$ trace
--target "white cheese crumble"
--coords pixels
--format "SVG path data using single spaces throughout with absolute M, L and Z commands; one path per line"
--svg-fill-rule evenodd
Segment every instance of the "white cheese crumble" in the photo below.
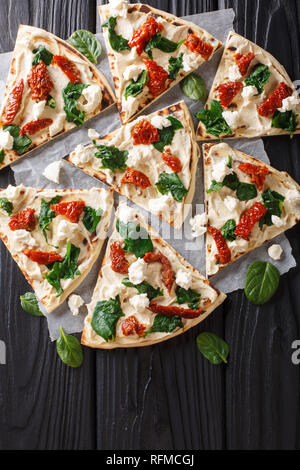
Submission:
M 132 64 L 128 66 L 127 67 L 123 74 L 124 79 L 128 81 L 132 79 L 136 81 L 136 80 L 143 71 L 144 70 L 145 70 L 144 66 L 140 64 Z
M 232 111 L 234 112 L 228 111 L 223 111 L 222 115 L 228 125 L 231 129 L 236 129 L 240 124 L 240 122 L 238 122 L 240 118 L 238 111 Z
M 203 235 L 206 231 L 206 225 L 208 221 L 208 217 L 206 213 L 201 213 L 203 214 L 198 214 L 189 220 L 189 222 L 192 228 L 193 233 L 192 234 L 193 237 L 197 237 Z
M 171 121 L 163 116 L 157 115 L 156 115 L 151 118 L 151 124 L 155 127 L 161 130 L 164 127 L 168 127 L 172 125 Z
M 11 200 L 12 199 L 18 199 L 21 191 L 25 191 L 26 189 L 24 185 L 22 184 L 18 185 L 20 186 L 14 186 L 10 185 L 6 188 L 5 193 L 6 193 L 6 197 Z
M 102 91 L 100 86 L 95 84 L 96 85 L 90 85 L 86 88 L 83 89 L 82 94 L 78 102 L 78 108 L 88 114 L 93 112 L 100 104 L 102 100 Z
M 42 100 L 44 101 L 36 102 L 33 106 L 32 110 L 33 116 L 33 120 L 39 120 L 42 114 L 45 109 L 46 103 L 47 103 L 46 100 Z
M 0 133 L 0 149 L 7 150 L 11 150 L 13 147 L 13 138 L 8 131 L 5 131 L 1 130 Z
M 72 156 L 72 160 L 74 164 L 80 165 L 89 162 L 94 155 L 94 153 L 93 149 L 87 148 L 82 145 L 83 144 L 78 144 L 80 145 L 77 145 Z
M 35 246 L 36 245 L 36 241 L 31 235 L 28 231 L 21 229 L 22 230 L 17 230 L 13 231 L 12 237 L 13 239 L 13 248 L 17 251 L 21 251 L 29 246 L 31 248 Z
M 43 176 L 48 179 L 48 180 L 53 182 L 59 184 L 59 180 L 61 167 L 61 161 L 59 160 L 51 163 L 44 169 Z
M 231 173 L 231 169 L 227 166 L 228 161 L 226 159 L 222 158 L 217 160 L 217 163 L 213 163 L 213 168 L 211 176 L 212 180 L 214 180 L 218 182 L 223 179 L 226 175 Z
M 142 159 L 142 155 L 140 151 L 138 149 L 134 148 L 133 148 L 129 150 L 126 164 L 130 167 L 136 167 L 141 160 Z
M 224 199 L 224 203 L 227 208 L 229 211 L 233 211 L 237 208 L 238 202 L 238 200 L 234 197 L 229 195 Z
M 253 96 L 258 94 L 256 87 L 252 85 L 247 85 L 249 86 L 244 86 L 242 90 L 241 96 L 245 99 L 247 99 Z
M 230 81 L 234 82 L 241 79 L 242 77 L 238 68 L 236 64 L 230 66 L 228 70 L 228 77 Z
M 300 192 L 295 189 L 291 189 L 293 190 L 288 190 L 285 195 L 286 201 L 286 202 L 292 204 L 290 205 L 295 205 L 300 203 Z
M 285 112 L 290 110 L 294 111 L 296 107 L 300 104 L 300 100 L 299 95 L 295 92 L 294 94 L 282 100 L 282 107 L 280 108 L 279 109 L 280 112 Z
M 275 260 L 279 260 L 280 259 L 283 252 L 283 251 L 280 245 L 278 244 L 272 244 L 268 249 L 268 253 L 271 258 Z
M 142 258 L 138 258 L 138 260 L 131 264 L 128 269 L 129 281 L 135 285 L 140 283 L 144 281 L 146 276 L 147 264 Z
M 88 137 L 92 140 L 98 139 L 100 136 L 98 132 L 94 129 L 93 128 L 89 128 L 88 131 Z
M 65 113 L 62 113 L 57 115 L 54 121 L 50 126 L 49 129 L 49 133 L 51 137 L 55 136 L 56 135 L 63 130 L 65 121 L 66 118 Z
M 185 53 L 183 56 L 183 63 L 182 61 L 183 71 L 186 72 L 190 72 L 196 68 L 197 68 L 197 60 L 199 59 L 199 55 L 195 53 L 191 52 L 193 53 Z
M 149 306 L 149 298 L 148 298 L 146 293 L 143 294 L 137 295 L 136 295 L 130 298 L 129 300 L 130 304 L 134 307 L 137 312 L 141 310 L 143 310 Z
M 63 219 L 59 223 L 57 227 L 57 231 L 56 233 L 57 239 L 58 241 L 72 238 L 75 236 L 78 229 L 78 224 L 74 223 L 68 221 Z
M 284 221 L 279 217 L 275 215 L 272 215 L 271 218 L 272 223 L 277 227 L 279 228 L 283 226 L 284 225 Z
M 148 205 L 149 211 L 153 212 L 154 214 L 158 214 L 168 209 L 171 209 L 171 205 L 175 204 L 173 198 L 168 195 L 163 195 L 163 196 L 156 198 L 151 199 L 148 201 Z
M 127 14 L 128 3 L 126 1 L 122 0 L 111 0 L 109 1 L 110 11 L 110 16 L 126 18 Z
M 183 288 L 187 290 L 188 289 L 191 287 L 192 283 L 192 275 L 191 273 L 181 269 L 179 269 L 179 270 L 176 274 L 176 284 Z
M 84 303 L 84 301 L 80 295 L 73 294 L 69 297 L 68 301 L 68 305 L 73 315 L 73 316 L 77 316 L 79 313 L 80 306 L 81 307 Z
M 133 209 L 125 203 L 122 203 L 121 205 L 120 203 L 118 215 L 119 220 L 125 224 L 128 224 L 129 221 L 131 221 L 135 220 L 136 211 Z

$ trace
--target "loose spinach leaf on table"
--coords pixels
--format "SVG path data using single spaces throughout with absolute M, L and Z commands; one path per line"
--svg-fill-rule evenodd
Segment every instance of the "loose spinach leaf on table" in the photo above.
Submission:
M 80 275 L 80 271 L 78 269 L 77 263 L 80 252 L 80 248 L 75 246 L 71 242 L 67 242 L 67 251 L 63 261 L 57 261 L 51 266 L 51 270 L 45 277 L 49 283 L 53 286 L 57 293 L 58 298 L 63 292 L 60 282 L 61 279 L 74 279 L 75 275 Z
M 45 48 L 46 47 L 41 45 L 37 47 L 39 48 L 33 50 L 33 53 L 35 56 L 32 62 L 32 65 L 35 66 L 39 64 L 42 60 L 44 62 L 46 66 L 49 66 L 51 63 L 53 58 L 53 54 Z
M 147 80 L 147 72 L 145 69 L 139 76 L 136 80 L 132 79 L 131 83 L 126 87 L 124 95 L 126 100 L 128 96 L 132 96 L 134 97 L 138 95 L 142 92 Z
M 172 80 L 176 80 L 178 74 L 181 68 L 183 68 L 183 53 L 182 53 L 177 57 L 170 57 L 169 60 L 168 74 L 168 78 Z
M 98 301 L 95 307 L 92 318 L 91 325 L 94 331 L 106 341 L 106 342 L 115 340 L 116 332 L 116 325 L 118 321 L 124 314 L 122 310 L 119 295 L 115 299 L 111 299 L 104 301 Z
M 201 76 L 195 73 L 191 73 L 181 81 L 180 84 L 181 89 L 185 95 L 191 99 L 199 101 L 204 102 L 206 101 L 207 93 L 206 86 L 204 81 Z
M 264 223 L 268 226 L 274 225 L 271 218 L 273 214 L 274 215 L 281 218 L 282 212 L 282 208 L 285 197 L 277 192 L 268 189 L 262 193 L 262 196 L 264 204 L 267 209 L 267 212 L 263 218 L 259 222 L 259 226 L 262 230 Z
M 178 285 L 176 289 L 177 303 L 180 305 L 186 303 L 187 303 L 189 308 L 195 310 L 199 309 L 199 305 L 201 294 L 197 292 L 192 289 L 185 289 L 179 286 Z
M 126 169 L 126 163 L 128 156 L 128 151 L 125 150 L 121 151 L 116 146 L 94 145 L 99 151 L 95 153 L 95 157 L 96 157 L 101 159 L 102 165 L 100 168 L 109 169 L 113 171 L 118 170 L 122 171 Z
M 101 219 L 102 213 L 103 213 L 102 209 L 95 209 L 89 206 L 85 206 L 84 208 L 84 212 L 83 223 L 85 227 L 90 233 L 94 233 Z
M 170 40 L 158 33 L 158 34 L 154 35 L 146 45 L 144 49 L 145 52 L 147 53 L 151 60 L 153 60 L 152 49 L 155 48 L 159 49 L 163 52 L 170 53 L 174 52 L 183 44 L 185 40 L 183 40 L 177 43 Z
M 120 235 L 123 239 L 125 243 L 123 248 L 125 252 L 132 252 L 137 258 L 142 257 L 148 252 L 152 252 L 154 248 L 151 239 L 148 234 L 147 230 L 139 225 L 132 222 L 125 224 L 119 219 L 117 219 L 116 228 Z
M 108 36 L 109 42 L 113 50 L 117 51 L 115 52 L 120 52 L 125 50 L 129 50 L 131 49 L 129 45 L 128 44 L 128 40 L 126 39 L 121 35 L 117 35 L 115 32 L 115 27 L 117 22 L 116 18 L 111 16 L 106 22 L 102 24 L 103 28 L 107 27 L 108 29 Z
M 21 296 L 20 297 L 21 307 L 22 307 L 24 311 L 34 316 L 43 316 L 43 313 L 40 311 L 37 299 L 34 293 L 30 292 L 28 292 Z
M 101 45 L 95 35 L 89 31 L 85 30 L 78 30 L 73 32 L 69 39 L 69 41 L 73 47 L 74 47 L 81 53 L 91 61 L 92 63 L 97 64 L 97 63 L 102 51 Z
M 184 186 L 179 177 L 177 173 L 168 173 L 164 172 L 160 174 L 158 182 L 157 181 L 156 186 L 159 192 L 164 195 L 171 192 L 173 198 L 178 202 L 182 202 L 188 191 Z
M 297 115 L 291 110 L 285 112 L 281 112 L 277 110 L 276 110 L 273 116 L 272 121 L 271 127 L 276 128 L 280 128 L 292 134 L 294 133 L 297 127 Z
M 223 339 L 216 335 L 212 333 L 207 332 L 203 332 L 198 335 L 196 340 L 198 348 L 205 358 L 209 360 L 214 365 L 220 364 L 223 362 L 227 363 L 227 359 L 229 352 L 229 347 L 227 343 Z
M 265 303 L 273 296 L 277 289 L 279 284 L 280 276 L 278 269 L 275 266 L 268 262 L 257 260 L 252 263 L 249 267 L 247 271 L 244 285 L 244 289 L 245 295 L 250 302 L 256 305 L 261 305 Z
M 76 368 L 81 366 L 83 361 L 83 356 L 82 347 L 79 341 L 75 336 L 66 334 L 60 326 L 60 336 L 57 340 L 56 343 L 57 348 L 57 352 L 62 362 L 71 367 Z
M 235 228 L 236 228 L 236 224 L 234 219 L 230 219 L 228 220 L 227 220 L 223 227 L 222 226 L 221 231 L 225 239 L 232 242 L 233 241 L 236 239 L 236 236 L 234 232 Z
M 0 163 L 2 163 L 3 162 L 5 157 L 5 153 L 4 149 L 1 149 L 0 152 Z
M 271 75 L 268 65 L 258 64 L 253 68 L 252 74 L 251 72 L 250 76 L 245 80 L 245 85 L 247 86 L 252 85 L 256 87 L 258 94 L 261 94 L 263 91 L 264 85 L 268 82 Z
M 13 150 L 14 150 L 20 155 L 21 155 L 26 152 L 32 143 L 31 139 L 25 134 L 20 137 L 19 135 L 21 130 L 18 126 L 14 125 L 10 124 L 12 125 L 4 125 L 3 128 L 4 131 L 8 131 L 13 138 Z
M 145 336 L 151 333 L 160 332 L 169 333 L 173 332 L 176 328 L 183 328 L 183 325 L 182 320 L 180 316 L 169 316 L 165 315 L 157 314 L 154 319 L 153 325 L 152 326 L 149 330 L 145 332 Z
M 125 286 L 130 287 L 137 289 L 138 293 L 141 294 L 147 294 L 147 296 L 150 301 L 157 297 L 162 296 L 163 294 L 163 290 L 159 288 L 155 288 L 150 284 L 147 282 L 143 282 L 138 284 L 134 284 L 130 282 L 128 278 L 124 278 L 121 283 L 125 285 Z
M 43 199 L 41 200 L 41 204 L 38 222 L 40 228 L 43 232 L 44 236 L 47 242 L 47 235 L 46 230 L 49 230 L 48 227 L 51 222 L 55 216 L 55 213 L 51 208 L 52 205 L 59 203 L 61 196 L 55 196 L 55 197 L 50 200 L 51 201 L 46 201 Z
M 64 110 L 66 114 L 67 120 L 69 122 L 75 122 L 76 126 L 80 126 L 83 124 L 85 117 L 85 112 L 78 109 L 77 107 L 79 99 L 82 93 L 83 89 L 87 88 L 89 85 L 78 83 L 80 84 L 72 84 L 70 81 L 67 86 L 63 89 L 62 94 L 64 102 Z
M 219 137 L 222 135 L 232 135 L 232 131 L 225 120 L 222 115 L 223 110 L 219 100 L 211 100 L 210 110 L 205 108 L 196 113 L 196 118 L 203 123 L 206 128 L 206 133 Z
M 13 210 L 13 206 L 12 202 L 7 199 L 8 198 L 3 197 L 1 198 L 0 199 L 0 209 L 1 209 L 7 212 L 8 215 L 11 215 Z
M 182 129 L 183 127 L 182 123 L 179 120 L 172 116 L 168 116 L 167 119 L 171 122 L 171 126 L 165 127 L 161 129 L 157 129 L 160 137 L 160 141 L 153 143 L 153 145 L 159 152 L 163 153 L 165 145 L 171 145 L 176 130 Z

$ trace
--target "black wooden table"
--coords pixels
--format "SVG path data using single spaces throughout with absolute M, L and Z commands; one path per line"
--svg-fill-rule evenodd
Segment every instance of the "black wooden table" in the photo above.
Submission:
M 175 339 L 154 347 L 130 350 L 96 351 L 84 349 L 84 366 L 77 370 L 66 367 L 57 357 L 55 346 L 48 338 L 47 322 L 25 314 L 20 307 L 19 296 L 28 290 L 28 284 L 1 242 L 0 281 L 1 310 L 0 315 L 0 337 L 7 345 L 7 365 L 0 365 L 0 449 L 276 449 L 300 449 L 299 366 L 293 365 L 291 359 L 293 340 L 300 338 L 300 273 L 298 267 L 281 277 L 280 288 L 270 303 L 260 308 L 248 304 L 241 290 L 229 295 L 228 300 L 201 325 Z M 180 16 L 231 7 L 236 13 L 235 30 L 273 53 L 285 67 L 293 80 L 300 79 L 300 2 L 296 0 L 152 0 L 149 4 Z M 0 25 L 0 52 L 12 51 L 19 23 L 39 26 L 66 39 L 72 31 L 81 28 L 96 32 L 97 17 L 96 0 L 1 0 Z M 299 135 L 292 140 L 285 136 L 265 139 L 266 150 L 274 167 L 289 172 L 300 183 L 300 160 Z M 198 351 L 195 345 L 195 335 L 204 330 L 215 332 L 227 340 L 231 348 L 228 366 L 212 366 Z M 300 225 L 287 233 L 298 265 L 300 260 L 299 243 Z M 13 182 L 13 172 L 8 168 L 0 172 L 0 188 Z

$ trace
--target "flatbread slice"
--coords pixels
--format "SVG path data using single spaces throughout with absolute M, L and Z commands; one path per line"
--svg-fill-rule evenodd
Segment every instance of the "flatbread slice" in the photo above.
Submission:
M 61 305 L 71 292 L 76 289 L 88 274 L 99 255 L 108 230 L 113 202 L 112 191 L 96 188 L 88 190 L 80 189 L 57 190 L 53 189 L 38 189 L 30 188 L 20 185 L 16 187 L 10 185 L 5 189 L 0 191 L 0 237 L 4 243 L 45 308 L 49 313 Z
M 271 54 L 242 36 L 231 31 L 228 36 L 223 53 L 205 108 L 197 113 L 199 124 L 197 131 L 197 139 L 202 140 L 228 138 L 269 136 L 300 133 L 300 99 L 295 87 L 284 68 Z
M 130 4 L 122 0 L 112 0 L 109 4 L 98 6 L 102 23 L 109 61 L 114 82 L 121 122 L 125 123 L 132 119 L 164 93 L 175 85 L 191 72 L 195 70 L 203 63 L 211 59 L 214 53 L 222 46 L 221 42 L 206 31 L 193 23 L 181 19 L 168 13 L 140 3 Z M 140 28 L 147 22 L 147 34 L 142 43 L 136 42 L 135 37 L 139 34 Z M 153 84 L 153 75 L 159 76 L 159 84 Z
M 229 264 L 295 225 L 298 221 L 300 216 L 300 187 L 287 173 L 278 171 L 269 165 L 229 146 L 226 142 L 221 144 L 203 144 L 205 200 L 208 223 L 206 238 L 206 269 L 208 277 L 215 274 Z M 220 248 L 216 248 L 218 243 Z
M 63 133 L 81 124 L 114 104 L 115 100 L 114 94 L 105 77 L 89 60 L 69 44 L 49 32 L 30 26 L 20 25 L 6 86 L 5 94 L 0 113 L 0 169 L 8 165 L 35 148 Z
M 194 129 L 191 117 L 185 102 L 182 101 L 146 116 L 141 116 L 135 120 L 101 138 L 94 140 L 92 144 L 85 147 L 80 145 L 66 158 L 68 162 L 76 166 L 88 174 L 110 185 L 113 189 L 147 210 L 158 216 L 177 229 L 180 228 L 188 212 L 189 205 L 193 199 L 195 188 L 195 177 L 199 153 L 199 149 L 195 139 Z M 143 135 L 148 125 L 151 136 L 155 135 L 160 141 L 146 144 L 134 144 L 135 140 L 133 134 L 143 126 L 143 130 L 138 135 Z
M 202 321 L 225 300 L 226 296 L 210 284 L 208 280 L 193 267 L 149 226 L 137 211 L 122 203 L 117 210 L 113 232 L 109 240 L 105 256 L 91 302 L 88 306 L 88 311 L 81 340 L 82 344 L 95 348 L 108 349 L 123 347 L 132 347 L 147 346 L 161 342 L 181 334 Z

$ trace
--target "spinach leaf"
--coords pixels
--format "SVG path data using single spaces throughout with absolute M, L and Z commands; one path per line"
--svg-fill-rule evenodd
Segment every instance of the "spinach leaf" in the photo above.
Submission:
M 197 100 L 202 102 L 206 102 L 207 93 L 206 86 L 204 81 L 201 76 L 195 73 L 191 73 L 183 79 L 180 83 L 180 87 L 183 93 L 188 97 L 193 100 Z
M 232 156 L 230 155 L 228 155 L 228 160 L 227 167 L 232 168 Z
M 168 173 L 164 172 L 160 174 L 158 182 L 156 184 L 158 191 L 162 194 L 166 194 L 171 192 L 173 198 L 178 202 L 182 202 L 188 191 L 184 186 L 179 177 L 177 173 Z
M 95 153 L 95 157 L 100 158 L 103 165 L 99 168 L 108 169 L 113 171 L 118 170 L 122 171 L 126 169 L 126 163 L 128 156 L 128 151 L 124 150 L 123 152 L 114 146 L 96 145 L 95 146 L 99 151 Z
M 88 87 L 89 85 L 78 83 L 80 84 L 72 84 L 70 81 L 67 86 L 63 89 L 62 94 L 64 102 L 64 110 L 66 114 L 67 120 L 69 122 L 75 122 L 76 126 L 80 126 L 83 124 L 85 117 L 85 112 L 77 109 L 78 101 L 82 93 L 83 89 Z
M 158 142 L 153 143 L 153 145 L 159 152 L 163 153 L 164 147 L 167 145 L 171 145 L 174 135 L 176 130 L 184 128 L 181 122 L 172 116 L 168 116 L 167 119 L 171 122 L 171 126 L 165 127 L 161 129 L 157 129 L 160 136 L 160 141 Z
M 3 130 L 8 131 L 13 138 L 13 150 L 14 150 L 20 155 L 24 154 L 28 149 L 30 146 L 32 142 L 30 138 L 25 134 L 21 137 L 19 136 L 20 132 L 20 128 L 18 126 L 14 125 L 10 124 L 12 125 L 5 125 L 3 126 Z
M 241 182 L 240 182 L 237 188 L 236 194 L 238 199 L 241 201 L 246 201 L 255 198 L 257 195 L 257 190 L 255 185 L 249 183 Z
M 223 182 L 217 182 L 214 180 L 212 180 L 210 188 L 205 192 L 210 193 L 216 191 L 217 191 L 223 188 Z
M 47 237 L 46 230 L 49 230 L 48 227 L 51 222 L 55 216 L 55 213 L 51 208 L 52 205 L 59 203 L 61 196 L 56 196 L 47 202 L 43 199 L 41 200 L 41 204 L 38 222 L 40 228 L 43 232 L 44 236 L 47 242 Z
M 250 302 L 256 305 L 261 305 L 267 302 L 274 294 L 278 288 L 280 276 L 279 272 L 275 266 L 268 262 L 262 261 L 257 260 L 252 263 L 247 270 L 246 275 L 244 286 L 244 291 L 247 298 Z
M 83 361 L 83 356 L 82 347 L 79 341 L 75 336 L 66 334 L 61 326 L 60 329 L 60 337 L 56 340 L 57 352 L 63 363 L 71 367 L 76 368 L 81 366 Z
M 141 294 L 147 294 L 147 296 L 150 301 L 157 297 L 162 296 L 163 294 L 163 290 L 159 288 L 155 288 L 150 284 L 146 282 L 144 282 L 137 284 L 136 285 L 130 282 L 128 278 L 124 278 L 121 283 L 125 285 L 125 286 L 130 287 L 137 289 L 138 293 Z
M 183 328 L 183 325 L 181 317 L 177 316 L 169 316 L 165 315 L 157 314 L 154 319 L 154 321 L 152 326 L 147 332 L 146 330 L 145 336 L 151 333 L 159 332 L 170 333 L 176 329 L 177 328 Z
M 0 152 L 0 163 L 2 163 L 3 162 L 5 157 L 5 153 L 4 149 L 1 149 Z
M 273 214 L 281 218 L 282 212 L 282 208 L 285 197 L 277 192 L 268 189 L 262 193 L 262 196 L 264 204 L 267 209 L 267 212 L 263 218 L 259 222 L 259 226 L 262 230 L 264 223 L 268 226 L 273 225 L 271 218 Z
M 52 286 L 53 286 L 57 293 L 58 298 L 63 292 L 60 282 L 61 279 L 74 279 L 75 275 L 80 275 L 80 271 L 78 270 L 77 263 L 80 252 L 80 248 L 75 246 L 71 242 L 67 242 L 67 251 L 63 261 L 58 261 L 53 264 L 50 272 L 45 277 Z
M 84 212 L 83 223 L 85 227 L 90 233 L 94 233 L 101 219 L 102 213 L 103 213 L 102 209 L 95 209 L 89 206 L 85 206 L 84 208 Z
M 85 30 L 78 30 L 73 32 L 69 39 L 69 41 L 73 47 L 74 47 L 81 53 L 91 61 L 92 63 L 97 64 L 97 63 L 102 51 L 101 45 L 95 35 L 89 31 Z
M 107 27 L 108 29 L 108 34 L 109 42 L 113 50 L 120 52 L 124 50 L 129 50 L 131 49 L 129 45 L 128 44 L 128 40 L 126 39 L 121 35 L 117 35 L 114 30 L 117 22 L 116 18 L 111 16 L 106 22 L 102 24 L 103 28 Z
M 21 296 L 20 297 L 21 307 L 22 307 L 24 311 L 34 316 L 43 316 L 43 313 L 40 311 L 37 299 L 34 293 L 30 292 L 28 292 Z
M 199 307 L 199 305 L 201 294 L 189 288 L 187 290 L 179 286 L 177 286 L 176 290 L 177 302 L 179 305 L 183 304 L 188 303 L 188 307 L 196 311 Z
M 203 332 L 198 335 L 196 339 L 198 348 L 205 358 L 210 362 L 215 365 L 220 364 L 223 362 L 227 363 L 227 359 L 229 352 L 229 347 L 227 343 L 223 339 L 216 335 L 212 333 L 207 332 Z
M 42 60 L 44 62 L 46 66 L 49 66 L 51 63 L 53 58 L 53 54 L 45 48 L 45 46 L 40 45 L 38 48 L 33 50 L 33 53 L 35 56 L 32 62 L 32 65 L 35 66 L 39 64 Z
M 176 80 L 178 74 L 181 68 L 183 68 L 183 53 L 182 53 L 177 57 L 170 57 L 169 60 L 168 74 L 168 78 L 172 80 Z
M 256 64 L 253 70 L 249 77 L 245 81 L 245 85 L 247 86 L 252 85 L 256 87 L 258 94 L 261 94 L 263 91 L 264 85 L 268 82 L 271 75 L 271 71 L 270 73 L 269 68 L 267 65 L 260 64 Z
M 154 248 L 151 239 L 148 234 L 147 230 L 139 225 L 132 222 L 125 224 L 119 219 L 117 219 L 116 228 L 120 235 L 124 240 L 125 244 L 123 248 L 125 252 L 132 252 L 137 258 L 142 257 L 148 252 L 152 252 Z
M 280 128 L 288 132 L 293 133 L 294 133 L 297 127 L 297 115 L 290 110 L 285 112 L 281 112 L 278 110 L 276 110 L 273 116 L 272 121 L 271 127 L 276 128 Z
M 0 198 L 0 209 L 1 209 L 7 212 L 8 215 L 11 215 L 13 210 L 13 206 L 12 202 L 7 199 L 8 198 L 2 197 L 4 198 Z
M 237 174 L 234 172 L 233 172 L 228 175 L 225 176 L 223 180 L 223 186 L 225 186 L 232 190 L 237 190 L 238 187 L 240 183 Z
M 159 33 L 155 35 L 154 35 L 146 45 L 144 49 L 145 52 L 147 53 L 151 60 L 153 60 L 152 49 L 156 48 L 164 52 L 169 53 L 175 52 L 185 41 L 186 40 L 183 40 L 178 43 L 172 41 L 164 37 Z
M 224 238 L 232 242 L 233 241 L 236 239 L 236 235 L 235 235 L 234 231 L 236 227 L 236 224 L 234 219 L 229 219 L 224 225 L 221 229 L 222 235 L 223 233 Z
M 124 95 L 126 100 L 128 96 L 132 96 L 134 97 L 138 95 L 142 92 L 147 80 L 147 72 L 145 69 L 139 76 L 136 80 L 132 79 L 131 83 L 126 87 Z
M 49 95 L 47 99 L 47 101 L 46 105 L 54 109 L 56 108 L 56 103 L 54 98 L 50 95 Z
M 115 340 L 116 332 L 116 325 L 119 319 L 124 316 L 123 312 L 121 308 L 120 299 L 118 295 L 115 299 L 111 299 L 104 301 L 98 301 L 94 310 L 92 318 L 91 325 L 95 332 L 105 340 L 106 342 Z
M 196 118 L 203 123 L 206 128 L 206 133 L 219 137 L 222 135 L 232 135 L 232 131 L 225 120 L 222 115 L 223 110 L 219 100 L 211 100 L 210 110 L 205 108 L 196 113 Z

